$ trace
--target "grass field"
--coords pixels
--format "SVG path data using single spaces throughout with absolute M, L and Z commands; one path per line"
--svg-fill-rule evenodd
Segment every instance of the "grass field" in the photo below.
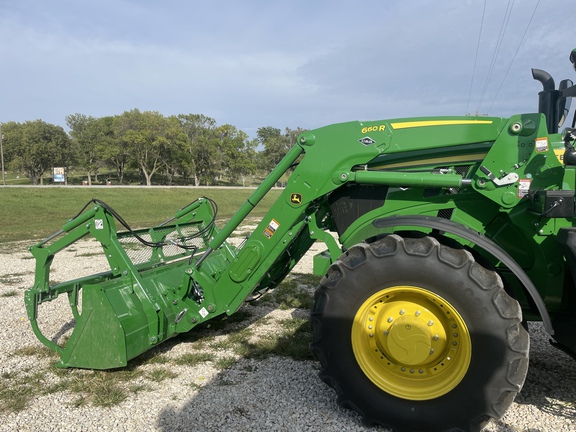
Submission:
M 42 239 L 60 229 L 67 220 L 77 215 L 87 202 L 94 198 L 104 201 L 113 208 L 134 228 L 145 227 L 155 225 L 167 219 L 180 209 L 201 196 L 206 196 L 217 202 L 219 208 L 217 220 L 229 219 L 252 193 L 254 189 L 244 188 L 224 189 L 214 188 L 156 187 L 152 188 L 120 187 L 63 187 L 6 187 L 0 188 L 0 243 L 22 240 Z M 273 189 L 253 211 L 250 216 L 261 217 L 278 197 L 282 190 Z

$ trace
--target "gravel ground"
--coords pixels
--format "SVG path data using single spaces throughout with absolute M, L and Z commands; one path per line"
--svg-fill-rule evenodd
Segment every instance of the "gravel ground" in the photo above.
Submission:
M 175 375 L 159 382 L 140 377 L 134 380 L 142 385 L 142 390 L 133 392 L 120 404 L 107 408 L 78 403 L 78 396 L 66 390 L 33 397 L 26 408 L 18 412 L 5 411 L 1 414 L 0 431 L 88 431 L 181 430 L 214 431 L 250 430 L 263 431 L 383 431 L 383 428 L 366 428 L 355 414 L 336 405 L 334 392 L 318 379 L 318 363 L 311 361 L 297 361 L 284 357 L 273 357 L 262 360 L 240 359 L 229 368 L 219 370 L 209 361 L 193 367 L 170 364 L 169 369 Z M 550 346 L 541 324 L 530 324 L 531 344 L 530 367 L 525 386 L 503 419 L 488 425 L 485 432 L 543 432 L 576 431 L 576 365 L 570 357 Z M 10 377 L 37 374 L 44 385 L 48 386 L 62 378 L 62 374 L 74 374 L 67 370 L 56 374 L 50 367 L 56 358 L 22 354 L 21 349 L 41 346 L 30 329 L 23 302 L 23 291 L 33 283 L 34 263 L 26 249 L 29 243 L 0 244 L 0 293 L 2 304 L 0 311 L 1 332 L 0 373 L 4 389 Z M 79 276 L 79 267 L 88 275 L 102 270 L 103 263 L 100 257 L 93 254 L 95 247 L 94 241 L 76 244 L 73 250 L 61 253 L 54 277 L 59 281 Z M 59 299 L 43 309 L 43 328 L 52 334 L 65 332 L 62 322 L 63 313 L 68 310 L 66 302 Z M 292 316 L 307 316 L 302 310 L 280 310 L 262 308 L 258 313 L 270 318 L 270 322 Z M 190 350 L 192 343 L 168 341 L 163 346 L 163 355 L 175 357 Z M 306 273 L 310 270 L 311 252 L 292 273 Z M 135 368 L 152 369 L 158 366 L 144 363 Z

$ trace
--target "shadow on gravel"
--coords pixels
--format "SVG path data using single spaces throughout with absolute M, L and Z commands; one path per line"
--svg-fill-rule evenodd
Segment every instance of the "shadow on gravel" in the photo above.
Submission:
M 572 420 L 576 419 L 576 361 L 568 355 L 552 346 L 549 342 L 550 338 L 543 329 L 541 324 L 531 323 L 529 328 L 531 337 L 530 364 L 525 384 L 521 392 L 514 402 L 521 404 L 532 405 L 543 412 L 556 416 Z
M 272 357 L 264 360 L 242 359 L 232 367 L 219 374 L 209 383 L 204 386 L 180 408 L 167 407 L 161 411 L 155 426 L 165 432 L 182 430 L 219 431 L 247 430 L 254 431 L 311 431 L 320 430 L 328 432 L 353 431 L 385 431 L 381 428 L 370 428 L 363 427 L 360 419 L 350 411 L 340 409 L 336 404 L 336 394 L 319 380 L 316 361 L 296 361 L 282 357 Z

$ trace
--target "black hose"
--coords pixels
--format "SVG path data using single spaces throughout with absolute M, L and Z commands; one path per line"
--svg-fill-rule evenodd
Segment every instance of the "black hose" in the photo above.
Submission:
M 160 247 L 171 244 L 186 250 L 197 250 L 198 246 L 189 246 L 182 244 L 163 242 L 151 242 L 144 239 L 135 232 L 132 229 L 124 219 L 111 206 L 100 200 L 94 198 L 89 201 L 73 219 L 74 219 L 81 215 L 90 204 L 93 203 L 98 205 L 105 209 L 135 238 L 141 243 L 149 247 Z M 218 211 L 218 207 L 214 200 L 207 197 L 201 197 L 207 200 L 210 204 L 212 208 L 213 214 L 212 220 L 203 228 L 193 235 L 181 238 L 183 241 L 197 238 L 209 232 L 215 224 Z M 194 202 L 192 203 L 184 207 L 187 207 Z

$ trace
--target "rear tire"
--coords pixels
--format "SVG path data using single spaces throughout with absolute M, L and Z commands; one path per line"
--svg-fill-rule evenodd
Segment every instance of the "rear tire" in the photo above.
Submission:
M 400 431 L 479 431 L 490 418 L 501 418 L 524 383 L 528 366 L 529 335 L 522 325 L 521 310 L 517 302 L 507 294 L 497 273 L 478 264 L 469 252 L 441 245 L 436 239 L 429 237 L 414 239 L 391 235 L 370 244 L 363 243 L 353 247 L 332 265 L 317 290 L 311 318 L 314 334 L 311 346 L 322 367 L 320 377 L 338 392 L 338 403 L 359 413 L 368 424 L 379 424 Z

